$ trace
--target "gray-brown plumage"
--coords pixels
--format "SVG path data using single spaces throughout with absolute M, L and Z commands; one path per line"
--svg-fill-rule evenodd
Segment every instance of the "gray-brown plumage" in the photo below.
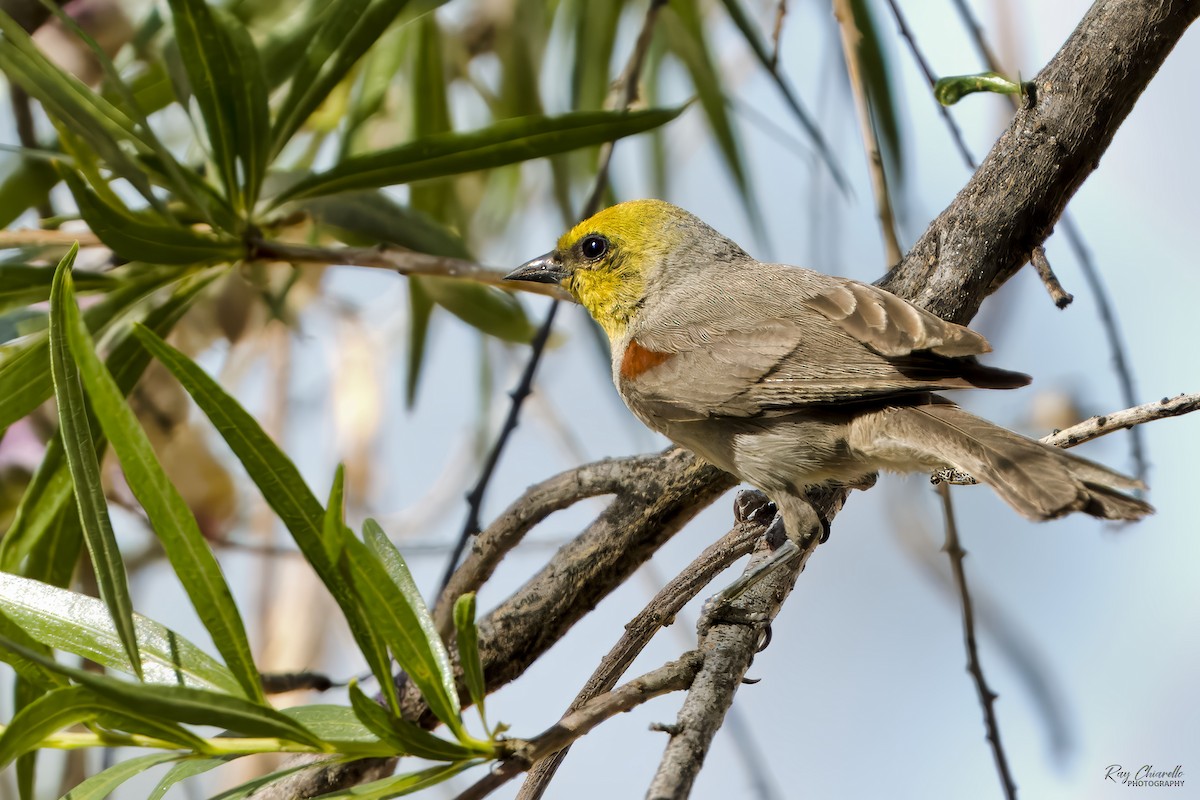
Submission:
M 1139 481 L 977 418 L 932 392 L 960 388 L 1014 388 L 1028 383 L 1028 376 L 979 364 L 975 356 L 991 351 L 984 336 L 943 320 L 880 288 L 787 265 L 760 263 L 694 216 L 661 201 L 634 201 L 605 210 L 563 235 L 556 250 L 519 268 L 509 278 L 561 282 L 605 328 L 612 343 L 614 383 L 631 410 L 651 428 L 769 494 L 788 518 L 805 487 L 831 480 L 856 486 L 880 470 L 932 472 L 949 466 L 988 484 L 1019 513 L 1036 520 L 1052 519 L 1076 510 L 1107 519 L 1137 519 L 1152 511 L 1148 503 L 1124 493 L 1141 487 Z

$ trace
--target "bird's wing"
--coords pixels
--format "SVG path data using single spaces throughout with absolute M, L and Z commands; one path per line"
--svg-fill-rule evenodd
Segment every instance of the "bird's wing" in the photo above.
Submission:
M 944 321 L 880 289 L 840 279 L 835 279 L 800 301 L 801 306 L 781 313 L 778 306 L 763 315 L 766 299 L 756 306 L 738 302 L 736 313 L 715 314 L 709 306 L 701 324 L 696 314 L 684 325 L 647 326 L 636 332 L 617 356 L 616 375 L 622 393 L 632 405 L 652 416 L 678 421 L 719 416 L 745 417 L 786 413 L 802 406 L 852 402 L 937 390 L 972 387 L 1009 388 L 1026 384 L 1028 376 L 980 365 L 971 355 L 989 350 L 985 338 L 967 329 Z
M 884 356 L 899 357 L 918 351 L 927 350 L 942 356 L 961 356 L 978 355 L 990 352 L 990 346 L 983 336 L 963 326 L 946 321 L 881 288 L 847 279 L 822 276 L 819 292 L 803 301 L 808 307 L 822 314 L 860 342 Z

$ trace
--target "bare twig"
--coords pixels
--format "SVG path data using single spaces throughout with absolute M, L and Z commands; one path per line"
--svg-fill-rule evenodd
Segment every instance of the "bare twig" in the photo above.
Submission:
M 1094 296 L 1113 360 L 1113 365 L 1125 404 L 1131 406 L 1136 402 L 1137 393 L 1133 370 L 1127 355 L 1118 320 L 1105 284 L 1079 229 L 1069 212 L 1064 211 L 1061 221 L 1066 238 L 1075 255 L 1085 279 Z M 967 28 L 980 55 L 992 71 L 1001 72 L 999 60 L 986 41 L 982 28 L 967 3 L 962 0 L 954 0 L 955 7 Z M 1146 481 L 1148 468 L 1141 431 L 1134 430 L 1130 440 L 1130 446 L 1134 462 L 1134 474 L 1142 481 Z M 1009 95 L 1015 107 L 1020 110 L 1021 99 L 1018 95 Z M 1040 276 L 1043 271 L 1035 264 Z M 1060 309 L 1059 301 L 1056 297 L 1055 302 Z
M 98 238 L 89 231 L 69 231 L 37 229 L 0 230 L 0 249 L 28 247 L 58 246 L 69 247 L 77 241 L 81 248 L 96 247 L 103 246 Z
M 899 263 L 903 254 L 897 236 L 895 219 L 875 127 L 867 95 L 867 89 L 861 61 L 861 33 L 858 29 L 848 0 L 833 0 L 834 14 L 839 24 L 844 55 L 864 146 L 866 152 L 881 233 L 884 241 L 887 264 L 892 265 Z
M 671 581 L 665 585 L 635 618 L 625 626 L 625 632 L 596 668 L 567 711 L 568 716 L 601 693 L 610 690 L 657 631 L 672 621 L 677 613 L 718 574 L 739 558 L 749 553 L 771 519 L 752 518 L 740 523 L 707 548 Z M 563 749 L 534 766 L 518 794 L 518 800 L 536 800 L 542 796 L 566 754 L 567 748 Z
M 1147 422 L 1170 417 L 1178 416 L 1200 410 L 1200 393 L 1179 394 L 1173 398 L 1163 398 L 1159 401 L 1144 404 L 1099 416 L 1095 416 L 1085 421 L 1042 438 L 1041 441 L 1059 447 L 1069 448 L 1115 431 L 1128 429 Z
M 1077 226 L 1069 215 L 1064 214 L 1062 221 L 1064 234 L 1075 253 L 1086 282 L 1094 297 L 1109 347 L 1114 368 L 1121 391 L 1123 401 L 1130 406 L 1136 403 L 1137 391 L 1132 366 L 1129 360 L 1117 316 L 1107 289 Z M 1134 462 L 1134 475 L 1145 483 L 1147 477 L 1148 467 L 1143 438 L 1140 430 L 1135 427 L 1131 434 L 1130 447 Z
M 515 289 L 552 297 L 559 300 L 570 299 L 569 294 L 558 286 L 525 282 L 534 288 L 503 281 L 506 271 L 490 268 L 467 260 L 431 255 L 389 247 L 314 247 L 273 240 L 257 240 L 250 243 L 250 257 L 254 259 L 276 260 L 295 264 L 302 263 L 354 266 L 392 270 L 404 275 L 434 276 L 463 279 L 511 290 Z
M 772 43 L 772 48 L 770 64 L 770 68 L 773 72 L 778 69 L 778 65 L 780 54 L 780 44 L 784 22 L 788 11 L 787 0 L 778 0 L 776 10 L 771 39 Z
M 515 742 L 513 755 L 504 760 L 486 776 L 457 796 L 456 800 L 480 800 L 500 786 L 589 732 L 602 722 L 620 713 L 626 712 L 658 696 L 687 688 L 691 684 L 704 659 L 697 649 L 684 654 L 681 658 L 629 682 L 617 689 L 598 696 L 563 718 L 553 726 L 537 736 L 524 742 Z
M 944 483 L 937 485 L 943 505 L 946 536 L 944 549 L 949 557 L 959 595 L 963 621 L 963 632 L 966 651 L 968 672 L 972 675 L 983 712 L 988 741 L 991 747 L 1005 796 L 1009 800 L 1016 800 L 1016 789 L 1002 743 L 994 706 L 996 695 L 987 684 L 979 658 L 975 633 L 974 614 L 963 565 L 966 554 L 960 543 L 948 485 Z
M 1073 300 L 1073 295 L 1065 291 L 1047 259 L 1044 246 L 1040 245 L 1032 251 L 1030 260 L 1056 306 L 1060 309 L 1065 309 Z
M 677 723 L 670 728 L 671 737 L 646 795 L 653 800 L 681 800 L 688 796 L 710 745 L 754 656 L 760 649 L 763 636 L 822 537 L 826 522 L 839 509 L 846 496 L 844 491 L 817 490 L 809 495 L 810 506 L 803 530 L 789 533 L 799 539 L 800 553 L 798 558 L 767 573 L 742 595 L 728 605 L 707 609 L 698 626 L 701 632 L 700 649 L 704 656 L 703 666 L 697 674 L 677 715 Z M 760 561 L 770 556 L 769 548 L 763 547 L 746 567 L 752 571 Z
M 550 304 L 545 317 L 531 343 L 531 352 L 517 387 L 510 393 L 511 401 L 508 412 L 497 436 L 485 459 L 479 477 L 466 497 L 468 510 L 467 517 L 444 571 L 439 594 L 447 587 L 468 543 L 480 530 L 480 516 L 483 498 L 507 441 L 518 425 L 520 412 L 524 401 L 532 391 L 534 377 L 553 325 L 559 303 L 556 299 Z
M 530 356 L 518 387 L 511 394 L 512 401 L 505 421 L 488 455 L 479 479 L 467 496 L 468 512 L 466 520 L 444 574 L 439 594 L 446 589 L 468 543 L 480 530 L 480 516 L 483 497 L 502 452 L 517 424 L 521 407 L 532 389 L 532 382 L 551 330 L 558 306 L 557 300 L 548 308 L 546 316 L 531 344 Z M 621 88 L 621 108 L 628 110 L 638 98 L 637 86 L 651 40 L 654 22 L 666 0 L 652 0 L 640 34 L 618 84 Z M 613 146 L 613 141 L 605 144 L 592 191 L 581 215 L 581 219 L 586 219 L 597 212 L 607 186 Z
M 619 459 L 608 459 L 584 465 L 560 474 L 528 489 L 477 537 L 471 552 L 440 593 L 433 614 L 440 634 L 446 638 L 453 630 L 452 610 L 455 599 L 464 593 L 477 590 L 492 574 L 504 556 L 517 545 L 528 531 L 551 514 L 590 497 L 617 493 L 627 488 L 630 474 L 639 474 L 641 465 L 651 466 L 662 458 L 656 454 Z

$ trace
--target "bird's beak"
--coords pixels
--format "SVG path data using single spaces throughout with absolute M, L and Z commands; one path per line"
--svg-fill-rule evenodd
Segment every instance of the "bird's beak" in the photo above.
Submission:
M 523 264 L 505 276 L 505 280 L 518 280 L 551 284 L 558 284 L 564 279 L 569 276 L 570 272 L 564 265 L 557 251 L 553 251 Z

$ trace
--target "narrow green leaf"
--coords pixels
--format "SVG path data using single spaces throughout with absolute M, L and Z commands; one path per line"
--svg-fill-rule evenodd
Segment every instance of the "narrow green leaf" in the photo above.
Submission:
M 14 652 L 64 676 L 106 698 L 145 715 L 187 724 L 217 726 L 246 736 L 279 738 L 323 749 L 322 743 L 299 723 L 270 706 L 255 703 L 235 696 L 189 687 L 147 683 L 132 683 L 58 663 L 6 638 L 0 637 L 0 648 Z
M 215 645 L 238 680 L 246 697 L 259 702 L 265 700 L 242 620 L 220 567 L 186 502 L 163 470 L 143 429 L 124 399 L 124 393 L 97 356 L 74 300 L 69 275 L 64 283 L 62 306 L 69 350 L 77 366 L 95 415 L 119 459 L 128 485 L 143 508 L 178 578 Z
M 138 677 L 142 676 L 126 573 L 112 529 L 100 477 L 94 442 L 87 421 L 83 393 L 77 369 L 69 354 L 67 340 L 67 304 L 75 304 L 70 289 L 70 270 L 78 250 L 76 244 L 58 264 L 51 292 L 49 341 L 51 368 L 65 453 L 72 480 L 76 502 L 100 595 L 108 608 L 133 670 Z
M 574 43 L 571 83 L 572 95 L 572 109 L 600 109 L 604 107 L 612 82 L 612 58 L 618 27 L 625 2 L 575 2 L 569 8 L 573 16 L 571 27 Z
M 30 337 L 29 341 L 0 353 L 0 386 L 5 387 L 0 393 L 0 429 L 6 428 L 13 423 L 31 413 L 53 394 L 52 376 L 47 368 L 49 361 L 49 343 L 47 331 Z M 162 275 L 152 275 L 146 278 L 134 280 L 107 295 L 103 300 L 87 309 L 83 315 L 89 330 L 98 333 L 105 331 L 112 322 L 146 294 L 168 283 L 172 278 Z
M 92 695 L 89 690 L 80 686 L 69 686 L 48 692 L 17 711 L 0 736 L 0 769 L 7 767 L 15 758 L 34 749 L 48 736 L 72 725 L 94 719 L 95 711 L 83 702 Z
M 23 692 L 27 698 L 35 697 L 40 692 L 46 692 L 65 686 L 67 682 L 62 676 L 44 668 L 39 664 L 24 658 L 17 654 L 0 651 L 0 660 L 10 665 L 25 688 Z M 43 644 L 33 638 L 22 625 L 20 620 L 9 614 L 9 609 L 0 607 L 0 637 L 5 637 L 50 658 L 50 650 Z
M 345 536 L 344 511 L 344 465 L 339 464 L 336 469 L 324 515 L 321 533 L 326 555 L 331 563 L 337 563 L 340 557 Z
M 455 602 L 453 614 L 456 631 L 456 640 L 465 683 L 472 703 L 478 708 L 485 730 L 488 728 L 484 711 L 486 688 L 482 661 L 478 644 L 478 630 L 475 623 L 476 605 L 475 593 L 461 595 Z
M 170 265 L 192 265 L 231 261 L 244 257 L 244 246 L 237 240 L 207 236 L 189 229 L 150 221 L 146 218 L 104 200 L 73 172 L 64 168 L 59 172 L 70 188 L 82 216 L 92 230 L 102 242 L 120 256 L 128 260 Z
M 169 0 L 175 27 L 176 39 L 191 89 L 203 117 L 215 161 L 229 200 L 245 213 L 252 210 L 268 161 L 269 133 L 266 81 L 258 53 L 245 27 L 211 8 L 205 0 Z
M 62 501 L 39 537 L 31 543 L 28 558 L 21 568 L 18 574 L 59 587 L 65 587 L 70 584 L 85 548 L 82 527 L 72 496 L 69 473 L 62 455 L 61 438 L 56 435 L 55 441 L 59 443 L 58 456 L 61 462 L 61 474 L 66 480 Z
M 299 207 L 308 212 L 321 225 L 333 229 L 333 234 L 346 243 L 368 246 L 384 242 L 427 254 L 471 260 L 471 252 L 461 236 L 422 211 L 401 205 L 379 189 L 343 193 L 335 196 L 315 198 L 299 202 Z
M 417 276 L 410 276 L 408 281 L 409 321 L 408 327 L 409 333 L 405 371 L 405 391 L 406 407 L 410 409 L 414 406 L 426 350 L 429 326 L 434 304 L 424 284 L 424 279 Z
M 664 14 L 661 20 L 670 49 L 678 55 L 689 73 L 701 106 L 722 156 L 757 234 L 762 238 L 761 216 L 756 211 L 754 197 L 743 161 L 740 142 L 727 108 L 720 74 L 714 62 L 708 45 L 702 17 L 696 0 L 676 0 L 667 7 L 672 13 Z
M 897 105 L 889 77 L 890 72 L 885 48 L 879 34 L 875 19 L 869 3 L 864 0 L 849 0 L 849 6 L 854 17 L 854 23 L 860 35 L 859 52 L 866 93 L 883 160 L 889 174 L 896 181 L 902 180 L 904 172 L 903 145 L 897 111 Z
M 528 117 L 505 120 L 472 132 L 439 134 L 415 140 L 395 148 L 350 158 L 327 172 L 317 174 L 292 186 L 275 200 L 276 204 L 286 200 L 406 183 L 502 166 L 598 144 L 643 132 L 669 122 L 682 112 L 682 108 L 625 112 L 578 112 L 550 117 Z
M 406 795 L 447 781 L 458 774 L 473 767 L 486 763 L 486 759 L 473 759 L 381 779 L 351 788 L 322 795 L 320 800 L 385 800 Z
M 324 511 L 295 466 L 246 411 L 209 376 L 189 359 L 143 326 L 134 325 L 134 333 L 155 358 L 174 374 L 229 445 L 274 512 L 284 523 L 303 554 L 337 602 L 368 665 L 393 699 L 396 690 L 390 676 L 390 666 L 385 648 L 374 628 L 373 615 L 367 613 L 344 579 L 337 565 L 331 562 L 325 549 L 322 531 Z
M 111 619 L 103 603 L 98 599 L 19 576 L 0 573 L 0 634 L 29 648 L 30 642 L 19 638 L 3 626 L 3 620 L 8 619 L 35 640 L 43 645 L 91 660 L 109 669 L 130 672 L 128 660 Z M 135 614 L 134 621 L 143 675 L 147 682 L 181 685 L 227 693 L 240 693 L 240 686 L 229 670 L 185 638 L 158 623 Z
M 338 753 L 360 756 L 365 755 L 388 756 L 394 754 L 394 749 L 381 741 L 379 737 L 360 721 L 352 708 L 340 705 L 322 704 L 313 704 L 284 709 L 283 713 L 299 722 L 323 741 L 334 746 Z
M 410 755 L 436 761 L 458 761 L 479 755 L 457 743 L 447 741 L 403 718 L 392 714 L 364 694 L 355 683 L 351 683 L 349 690 L 353 711 L 362 724 L 393 749 L 393 754 Z
M 53 165 L 39 160 L 21 157 L 3 159 L 3 175 L 0 179 L 0 228 L 6 228 L 28 209 L 33 208 L 45 201 L 50 191 L 59 181 L 59 176 Z
M 179 760 L 185 756 L 178 753 L 167 752 L 165 753 L 154 753 L 122 761 L 103 771 L 86 779 L 61 797 L 60 800 L 104 800 L 123 783 L 157 765 Z
M 468 324 L 487 334 L 507 341 L 524 344 L 532 340 L 536 328 L 527 316 L 519 300 L 512 294 L 495 288 L 467 281 L 437 276 L 424 276 L 422 287 L 431 299 Z
M 160 800 L 172 786 L 184 780 L 204 773 L 228 763 L 241 756 L 227 755 L 214 757 L 192 758 L 182 761 L 171 768 L 163 777 L 148 796 L 146 800 Z
M 17 758 L 14 769 L 15 773 L 15 781 L 19 800 L 35 800 L 36 794 L 35 790 L 36 784 L 38 752 L 33 750 Z M 44 690 L 23 679 L 19 675 L 15 677 L 13 697 L 14 713 L 42 695 Z
M 364 4 L 363 0 L 338 0 L 329 5 L 306 54 L 293 77 L 288 96 L 281 106 L 272 133 L 272 155 L 276 155 L 361 58 L 384 33 L 408 4 L 408 0 L 372 0 Z M 420 4 L 422 11 L 428 11 L 443 4 L 446 0 L 426 0 Z
M 355 590 L 362 599 L 363 606 L 375 610 L 374 619 L 395 659 L 417 687 L 435 715 L 450 728 L 461 741 L 464 737 L 456 692 L 449 690 L 442 676 L 442 660 L 431 645 L 418 612 L 374 552 L 356 538 L 348 537 L 345 544 Z
M 0 310 L 41 302 L 48 301 L 54 270 L 48 267 L 11 264 L 0 264 Z M 76 273 L 76 289 L 81 292 L 86 291 L 105 291 L 114 288 L 117 283 L 110 277 L 102 274 Z
M 0 569 L 16 573 L 23 558 L 42 547 L 41 562 L 43 566 L 57 565 L 60 572 L 71 557 L 57 542 L 40 543 L 51 527 L 61 526 L 65 508 L 71 499 L 70 478 L 63 454 L 61 436 L 56 432 L 48 443 L 43 458 L 18 506 L 11 525 L 0 543 Z M 217 276 L 216 271 L 195 274 L 181 282 L 169 298 L 146 314 L 144 324 L 161 336 L 167 335 L 195 299 Z M 129 395 L 150 361 L 150 355 L 127 330 L 114 343 L 106 362 L 123 394 Z M 61 586 L 66 584 L 52 578 L 50 573 L 27 567 L 21 574 Z M 101 458 L 107 441 L 97 435 L 97 459 Z M 83 316 L 90 326 L 95 324 L 90 308 Z M 70 530 L 58 529 L 58 535 L 71 534 Z M 78 516 L 72 508 L 70 514 Z
M 845 192 L 848 188 L 848 183 L 837 163 L 827 141 L 817 125 L 812 115 L 803 105 L 793 86 L 776 66 L 764 39 L 742 4 L 742 0 L 721 0 L 727 12 L 763 67 L 771 77 L 797 120 L 813 142 L 838 186 Z

